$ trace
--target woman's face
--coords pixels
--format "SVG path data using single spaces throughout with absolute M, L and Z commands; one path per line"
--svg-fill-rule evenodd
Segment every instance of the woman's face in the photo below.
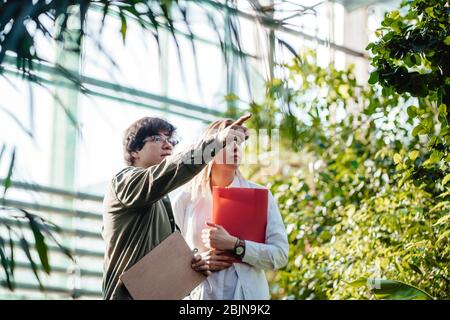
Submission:
M 220 152 L 216 155 L 214 159 L 214 163 L 220 165 L 232 166 L 236 168 L 238 167 L 241 161 L 242 157 L 242 152 L 241 145 L 240 145 L 235 142 L 233 143 L 228 145 L 224 148 L 220 150 Z

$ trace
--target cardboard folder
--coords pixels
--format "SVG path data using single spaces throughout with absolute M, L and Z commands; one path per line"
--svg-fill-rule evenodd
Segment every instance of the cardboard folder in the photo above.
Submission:
M 268 212 L 268 189 L 248 188 L 218 187 L 213 187 L 213 206 L 212 219 L 214 223 L 221 225 L 232 235 L 244 240 L 249 240 L 261 243 L 265 243 L 265 236 Z
M 187 296 L 196 287 L 207 278 L 206 276 L 193 270 L 191 266 L 191 261 L 193 257 L 192 252 L 180 233 L 176 231 L 168 237 L 133 266 L 124 273 L 120 278 L 133 298 L 136 300 L 180 300 Z

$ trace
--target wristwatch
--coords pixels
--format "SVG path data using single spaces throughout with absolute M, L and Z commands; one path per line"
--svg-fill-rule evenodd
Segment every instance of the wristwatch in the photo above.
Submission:
M 245 241 L 241 239 L 237 238 L 237 240 L 234 247 L 233 252 L 238 258 L 242 258 L 245 254 Z

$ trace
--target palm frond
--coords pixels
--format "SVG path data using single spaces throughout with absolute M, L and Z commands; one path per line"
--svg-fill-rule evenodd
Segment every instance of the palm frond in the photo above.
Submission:
M 51 267 L 49 261 L 49 252 L 47 244 L 46 237 L 50 238 L 67 257 L 73 261 L 75 261 L 70 250 L 64 246 L 57 240 L 56 235 L 60 229 L 54 224 L 42 218 L 23 209 L 3 206 L 0 206 L 0 212 L 5 216 L 1 218 L 2 225 L 6 227 L 8 232 L 5 236 L 0 233 L 0 262 L 6 278 L 5 284 L 8 289 L 14 290 L 14 275 L 15 263 L 14 251 L 20 249 L 25 255 L 41 290 L 45 290 L 40 278 L 39 273 L 41 268 L 47 274 L 51 274 Z M 25 235 L 24 230 L 31 230 L 33 237 L 33 242 L 30 242 Z M 32 254 L 32 247 L 36 250 L 38 256 L 39 266 L 34 259 Z M 18 240 L 18 247 L 14 249 L 14 239 Z M 9 256 L 7 253 L 6 243 L 9 247 Z

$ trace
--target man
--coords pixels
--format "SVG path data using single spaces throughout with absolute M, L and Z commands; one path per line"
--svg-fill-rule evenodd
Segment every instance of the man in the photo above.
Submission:
M 173 137 L 176 128 L 163 119 L 148 117 L 143 118 L 135 122 L 126 130 L 124 138 L 124 154 L 127 167 L 115 175 L 108 187 L 103 204 L 103 237 L 106 243 L 106 248 L 104 264 L 103 299 L 132 299 L 119 277 L 160 243 L 168 236 L 175 231 L 176 227 L 170 202 L 167 194 L 190 180 L 205 167 L 208 162 L 212 160 L 216 153 L 227 144 L 236 141 L 241 141 L 247 138 L 247 131 L 242 125 L 252 114 L 240 118 L 231 126 L 226 128 L 210 138 L 201 141 L 194 147 L 187 151 L 172 157 L 173 148 L 177 142 Z M 206 263 L 197 255 L 192 262 L 192 268 L 205 274 L 209 273 Z

